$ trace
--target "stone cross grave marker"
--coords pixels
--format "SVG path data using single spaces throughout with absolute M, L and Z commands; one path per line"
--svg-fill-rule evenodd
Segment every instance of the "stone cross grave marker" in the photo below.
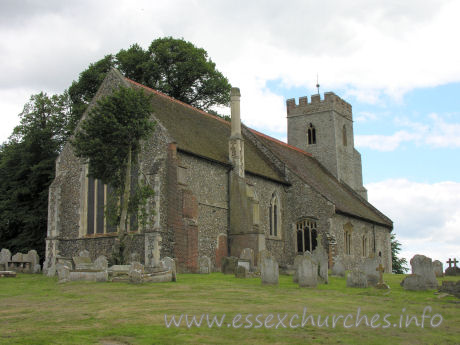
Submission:
M 451 259 L 450 257 L 448 261 L 445 262 L 449 265 L 449 267 L 450 269 L 453 262 Z

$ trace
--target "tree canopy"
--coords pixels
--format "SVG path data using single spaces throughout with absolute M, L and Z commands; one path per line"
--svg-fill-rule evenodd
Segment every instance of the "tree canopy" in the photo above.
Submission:
M 146 51 L 136 43 L 127 49 L 121 49 L 116 55 L 107 55 L 102 59 L 92 64 L 80 74 L 78 81 L 74 81 L 68 91 L 72 101 L 72 111 L 74 124 L 81 117 L 89 102 L 93 97 L 111 67 L 117 68 L 128 78 L 164 93 L 179 100 L 203 110 L 207 110 L 216 105 L 227 105 L 230 101 L 229 97 L 231 86 L 226 78 L 216 69 L 216 65 L 208 56 L 207 52 L 202 48 L 198 48 L 186 40 L 169 37 L 155 39 Z
M 404 258 L 398 258 L 398 255 L 401 249 L 401 244 L 396 238 L 395 234 L 393 232 L 391 235 L 391 242 L 392 264 L 392 269 L 393 273 L 399 274 L 403 274 L 408 270 L 406 266 L 408 261 Z

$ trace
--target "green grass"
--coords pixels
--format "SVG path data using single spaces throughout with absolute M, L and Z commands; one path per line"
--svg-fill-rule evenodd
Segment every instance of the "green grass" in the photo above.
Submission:
M 56 279 L 37 275 L 19 274 L 17 278 L 4 278 L 0 280 L 0 344 L 218 344 L 460 344 L 460 300 L 451 296 L 435 295 L 434 291 L 418 292 L 404 291 L 399 285 L 403 275 L 384 275 L 392 291 L 383 291 L 372 288 L 362 289 L 346 288 L 345 279 L 330 277 L 330 283 L 314 289 L 300 288 L 292 282 L 292 277 L 280 276 L 280 286 L 261 286 L 260 279 L 237 279 L 232 276 L 216 273 L 208 275 L 181 274 L 176 283 L 133 285 L 126 283 L 98 283 L 78 282 L 58 284 Z M 210 328 L 206 326 L 189 328 L 184 324 L 180 327 L 165 327 L 164 314 L 186 314 L 199 316 L 203 314 L 225 316 L 224 326 Z M 390 314 L 391 327 L 374 329 L 363 324 L 358 327 L 345 328 L 341 319 L 333 329 L 331 322 L 332 316 L 352 314 L 354 319 L 346 324 L 354 324 L 358 306 L 369 318 L 378 313 L 382 319 L 385 314 Z M 441 314 L 444 320 L 438 328 L 430 327 L 430 319 L 425 319 L 424 329 L 413 325 L 404 328 L 407 314 L 417 316 L 419 321 L 426 305 L 432 308 L 430 315 Z M 327 315 L 329 327 L 313 327 L 310 323 L 304 327 L 289 328 L 289 318 L 298 313 L 301 322 L 304 307 L 316 318 L 321 315 L 321 323 Z M 262 314 L 264 318 L 273 313 L 277 324 L 276 314 L 282 315 L 289 314 L 285 321 L 286 328 L 255 328 L 255 315 Z M 242 327 L 237 329 L 227 326 L 236 314 L 242 314 Z M 246 330 L 244 319 L 249 313 L 254 326 Z M 407 308 L 403 315 L 403 328 L 393 327 L 396 322 L 398 326 L 402 308 Z M 455 280 L 460 278 L 450 277 L 442 279 Z

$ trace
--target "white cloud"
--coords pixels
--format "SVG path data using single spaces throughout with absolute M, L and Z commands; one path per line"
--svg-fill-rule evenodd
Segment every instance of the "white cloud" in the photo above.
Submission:
M 448 123 L 437 114 L 433 113 L 428 116 L 430 121 L 429 123 L 412 122 L 406 119 L 396 119 L 396 124 L 402 127 L 407 127 L 409 130 L 401 130 L 389 135 L 359 135 L 355 136 L 355 143 L 357 147 L 374 149 L 380 151 L 393 151 L 399 147 L 403 142 L 413 142 L 417 145 L 422 145 L 437 148 L 460 148 L 460 123 Z
M 360 112 L 354 116 L 354 120 L 357 122 L 365 122 L 375 120 L 377 119 L 377 115 L 373 113 L 364 111 Z
M 284 102 L 265 87 L 268 80 L 280 80 L 283 86 L 305 88 L 307 94 L 313 91 L 318 71 L 322 90 L 345 89 L 345 94 L 354 95 L 361 101 L 377 103 L 383 92 L 399 99 L 407 91 L 417 87 L 438 85 L 460 80 L 460 46 L 455 44 L 460 27 L 457 15 L 460 11 L 460 2 L 444 0 L 419 1 L 409 0 L 404 2 L 359 0 L 348 2 L 327 0 L 320 2 L 294 0 L 286 2 L 266 1 L 263 6 L 256 2 L 241 1 L 227 2 L 210 0 L 196 1 L 173 0 L 166 1 L 107 1 L 56 2 L 37 5 L 33 2 L 0 2 L 0 89 L 21 88 L 25 90 L 59 92 L 68 86 L 88 64 L 137 42 L 146 47 L 155 38 L 167 35 L 182 37 L 206 49 L 218 67 L 230 80 L 232 84 L 240 87 L 247 112 L 242 112 L 242 117 L 246 124 L 264 130 L 285 131 L 285 113 Z M 2 113 L 11 109 L 2 102 L 0 106 Z
M 409 260 L 414 254 L 422 254 L 444 262 L 450 257 L 460 257 L 460 182 L 443 182 L 431 184 L 414 182 L 403 179 L 396 179 L 383 181 L 366 185 L 370 202 L 394 221 L 394 231 L 398 239 L 402 244 L 402 255 Z

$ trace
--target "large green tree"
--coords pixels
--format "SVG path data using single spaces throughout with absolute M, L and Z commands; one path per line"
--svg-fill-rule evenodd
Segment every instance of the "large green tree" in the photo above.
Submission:
M 69 108 L 70 101 L 67 94 L 50 96 L 40 93 L 32 96 L 20 116 L 21 120 L 8 141 L 0 147 L 0 247 L 8 248 L 13 252 L 24 252 L 35 248 L 42 258 L 44 255 L 48 208 L 48 188 L 54 177 L 55 171 L 55 160 L 64 142 L 69 134 L 70 113 Z
M 72 101 L 73 124 L 80 118 L 108 72 L 113 67 L 118 68 L 125 76 L 135 81 L 160 91 L 168 95 L 200 109 L 207 110 L 216 105 L 228 105 L 231 86 L 228 81 L 216 67 L 203 48 L 199 48 L 184 40 L 167 37 L 154 40 L 146 51 L 136 43 L 127 49 L 121 49 L 116 55 L 107 55 L 102 59 L 92 64 L 84 71 L 80 75 L 78 80 L 73 82 L 68 91 Z
M 407 265 L 407 260 L 404 258 L 399 258 L 398 255 L 401 250 L 401 244 L 396 238 L 395 234 L 393 232 L 391 235 L 391 242 L 392 264 L 392 269 L 393 273 L 398 274 L 403 274 L 409 269 L 405 266 Z
M 141 140 L 147 137 L 154 127 L 154 123 L 149 119 L 152 111 L 150 99 L 143 90 L 126 87 L 119 87 L 110 95 L 105 97 L 98 101 L 96 106 L 90 110 L 87 117 L 82 121 L 72 142 L 77 156 L 83 158 L 89 166 L 88 175 L 114 187 L 118 192 L 116 196 L 121 200 L 120 215 L 117 217 L 121 235 L 127 232 L 127 225 L 129 205 L 133 200 L 131 190 L 131 173 L 133 161 L 139 151 Z

